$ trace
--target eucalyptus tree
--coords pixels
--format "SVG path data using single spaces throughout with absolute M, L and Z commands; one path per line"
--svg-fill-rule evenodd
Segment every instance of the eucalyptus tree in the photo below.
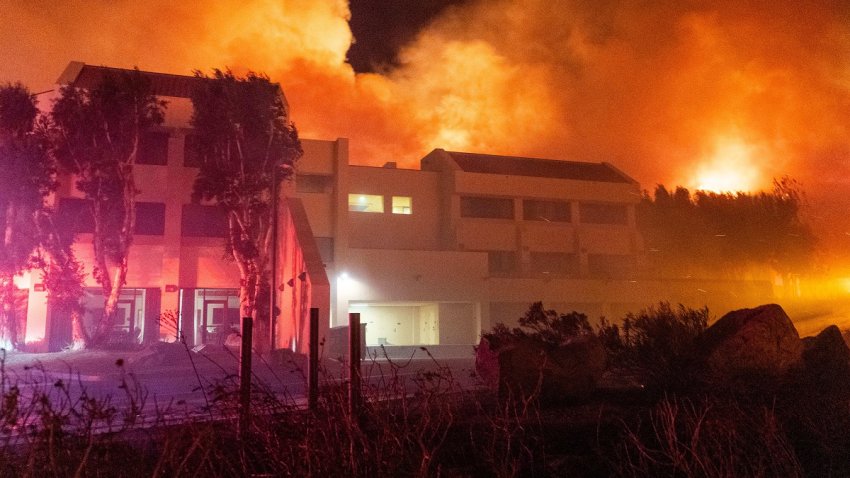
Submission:
M 75 350 L 86 349 L 91 343 L 92 338 L 85 326 L 83 317 L 84 309 L 81 302 L 84 292 L 85 271 L 81 262 L 77 259 L 73 246 L 76 236 L 73 231 L 57 225 L 57 209 L 51 208 L 39 215 L 38 222 L 40 242 L 40 250 L 37 263 L 42 273 L 42 279 L 48 294 L 48 301 L 53 313 L 68 318 L 71 326 L 71 340 L 70 349 Z
M 191 122 L 197 140 L 200 169 L 193 188 L 193 200 L 211 202 L 219 206 L 227 217 L 226 254 L 234 259 L 240 274 L 240 311 L 243 317 L 254 317 L 254 342 L 257 349 L 264 351 L 271 323 L 268 302 L 270 292 L 271 260 L 273 250 L 274 198 L 281 181 L 292 176 L 294 163 L 303 155 L 296 129 L 288 118 L 287 106 L 279 87 L 263 75 L 251 73 L 239 78 L 229 71 L 214 70 L 211 77 L 197 71 L 198 82 L 192 96 L 194 110 Z
M 75 175 L 77 188 L 89 202 L 94 223 L 93 240 L 94 263 L 92 275 L 103 290 L 104 304 L 102 316 L 96 319 L 91 331 L 91 344 L 98 345 L 106 339 L 113 326 L 120 292 L 126 281 L 129 251 L 132 243 L 135 224 L 135 205 L 138 192 L 135 181 L 134 170 L 142 136 L 150 128 L 163 122 L 165 103 L 152 94 L 150 80 L 137 70 L 131 71 L 104 72 L 101 80 L 95 87 L 84 89 L 70 85 L 63 87 L 51 113 L 53 151 L 62 171 Z
M 690 274 L 689 269 L 716 274 L 739 272 L 750 266 L 767 268 L 778 274 L 804 273 L 810 268 L 817 240 L 803 217 L 804 196 L 798 182 L 785 177 L 774 181 L 773 191 L 725 193 L 698 191 L 693 194 L 681 187 L 672 192 L 660 185 L 656 189 L 653 197 L 646 193 L 638 210 L 638 223 L 648 248 L 658 267 L 664 268 L 667 273 Z
M 19 328 L 20 317 L 16 317 L 16 287 L 14 283 L 14 276 L 34 267 L 35 253 L 39 244 L 39 234 L 37 219 L 46 206 L 45 201 L 47 196 L 55 187 L 54 174 L 48 148 L 43 135 L 39 134 L 38 113 L 35 97 L 22 84 L 5 84 L 0 87 L 0 228 L 3 238 L 0 244 L 0 333 L 0 341 L 3 347 L 16 348 L 24 331 Z

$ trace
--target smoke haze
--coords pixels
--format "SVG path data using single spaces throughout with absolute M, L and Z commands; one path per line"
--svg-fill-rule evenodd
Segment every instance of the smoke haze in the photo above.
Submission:
M 0 81 L 22 81 L 35 91 L 49 89 L 69 60 L 182 74 L 218 67 L 265 72 L 283 86 L 303 138 L 350 137 L 352 162 L 377 165 L 390 160 L 411 168 L 432 148 L 611 162 L 651 189 L 656 183 L 713 189 L 754 189 L 770 187 L 772 178 L 789 175 L 801 181 L 817 211 L 811 218 L 837 249 L 848 246 L 850 228 L 845 217 L 850 179 L 848 129 L 850 111 L 850 5 L 843 1 L 723 1 L 503 0 L 471 1 L 445 10 L 399 53 L 398 66 L 381 73 L 356 73 L 344 59 L 353 39 L 349 25 L 350 9 L 346 0 L 258 0 L 193 3 L 165 1 L 5 1 L 0 2 Z

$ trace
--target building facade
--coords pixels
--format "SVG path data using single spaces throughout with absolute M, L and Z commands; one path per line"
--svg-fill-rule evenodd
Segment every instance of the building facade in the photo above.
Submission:
M 420 169 L 399 169 L 393 162 L 381 167 L 349 165 L 348 139 L 324 140 L 301 139 L 304 154 L 282 192 L 278 240 L 276 347 L 307 350 L 309 308 L 320 309 L 320 336 L 332 346 L 335 328 L 347 326 L 349 312 L 360 312 L 367 346 L 405 347 L 427 345 L 468 349 L 494 323 L 514 324 L 533 301 L 544 301 L 547 307 L 618 319 L 625 313 L 664 299 L 691 305 L 753 305 L 770 296 L 769 284 L 675 281 L 644 277 L 645 249 L 635 221 L 635 208 L 641 199 L 639 184 L 610 164 L 499 156 L 434 150 L 421 160 Z M 190 196 L 198 165 L 190 127 L 192 77 L 142 72 L 150 78 L 156 95 L 168 102 L 164 124 L 145 135 L 135 171 L 138 188 L 136 229 L 116 332 L 137 343 L 171 339 L 180 333 L 192 345 L 221 343 L 239 327 L 238 272 L 234 264 L 224 259 L 225 217 L 214 205 L 192 203 Z M 19 277 L 27 341 L 55 351 L 70 343 L 70 321 L 52 309 L 36 272 Z M 54 200 L 68 227 L 79 233 L 75 249 L 83 264 L 92 264 L 90 213 L 72 178 L 65 178 Z M 58 83 L 89 87 L 109 69 L 71 62 Z M 96 317 L 103 305 L 99 287 L 89 275 L 84 303 L 89 317 Z

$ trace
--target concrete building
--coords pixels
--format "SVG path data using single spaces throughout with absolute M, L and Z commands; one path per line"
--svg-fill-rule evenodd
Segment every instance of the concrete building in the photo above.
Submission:
M 500 322 L 513 326 L 534 300 L 561 312 L 578 310 L 595 319 L 603 315 L 613 320 L 662 300 L 694 306 L 727 307 L 756 304 L 770 296 L 770 284 L 750 282 L 663 280 L 646 276 L 646 252 L 636 224 L 635 209 L 641 198 L 639 184 L 610 164 L 499 156 L 434 150 L 422 159 L 419 170 L 399 169 L 392 162 L 380 168 L 347 164 L 347 140 L 331 142 L 304 140 L 305 157 L 298 166 L 294 195 L 307 211 L 331 285 L 331 326 L 345 326 L 348 312 L 359 312 L 366 327 L 366 343 L 371 346 L 466 345 L 476 343 L 481 332 Z
M 579 310 L 593 317 L 621 318 L 624 313 L 664 299 L 692 305 L 753 305 L 771 294 L 769 284 L 675 281 L 643 277 L 646 254 L 635 221 L 635 206 L 640 200 L 640 185 L 610 164 L 498 156 L 435 150 L 422 158 L 420 169 L 400 169 L 393 162 L 380 167 L 349 165 L 347 138 L 333 141 L 302 139 L 304 155 L 297 165 L 295 179 L 285 185 L 281 202 L 277 304 L 282 311 L 277 323 L 277 346 L 305 350 L 309 307 L 320 308 L 321 335 L 333 349 L 334 328 L 347 325 L 348 312 L 360 312 L 367 345 L 404 347 L 431 345 L 468 350 L 482 332 L 498 322 L 514 324 L 533 301 L 540 301 L 559 311 Z M 238 273 L 234 264 L 223 259 L 224 216 L 214 206 L 190 203 L 190 192 L 197 170 L 190 129 L 192 77 L 146 73 L 151 78 L 155 93 L 168 102 L 164 124 L 146 136 L 136 171 L 139 190 L 136 233 L 129 262 L 128 282 L 121 297 L 122 318 L 116 327 L 136 341 L 156 341 L 175 335 L 175 331 L 158 320 L 163 311 L 175 312 L 179 330 L 191 344 L 218 343 L 239 326 Z M 36 275 L 22 277 L 18 285 L 27 295 L 26 341 L 44 341 L 49 350 L 58 350 L 71 339 L 68 320 L 50 309 L 43 286 Z M 79 233 L 77 252 L 84 262 L 91 260 L 91 222 L 84 201 L 68 179 L 55 198 L 60 210 Z M 59 82 L 86 87 L 107 69 L 71 62 Z M 98 287 L 90 277 L 85 304 L 90 314 L 98 314 L 102 303 Z

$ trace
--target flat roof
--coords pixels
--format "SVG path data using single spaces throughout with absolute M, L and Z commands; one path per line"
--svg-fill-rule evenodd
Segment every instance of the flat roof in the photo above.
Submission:
M 57 80 L 57 84 L 68 85 L 85 89 L 95 88 L 101 83 L 106 75 L 137 71 L 132 69 L 89 65 L 82 62 L 71 61 Z M 207 80 L 194 76 L 163 73 L 138 70 L 140 74 L 150 81 L 151 93 L 157 96 L 164 96 L 182 98 L 190 98 L 193 90 L 199 82 Z M 288 113 L 289 105 L 281 88 L 278 83 L 272 83 L 277 89 L 278 93 L 281 97 Z
M 462 171 L 480 173 L 552 178 L 615 183 L 634 183 L 632 179 L 609 164 L 522 157 L 446 151 Z
M 130 72 L 135 70 L 111 67 L 87 65 L 81 62 L 71 62 L 56 82 L 60 84 L 66 84 L 85 89 L 95 88 L 101 83 L 106 75 Z M 198 82 L 203 80 L 193 76 L 141 71 L 138 72 L 150 81 L 151 91 L 154 95 L 186 98 L 190 98 L 193 89 Z

